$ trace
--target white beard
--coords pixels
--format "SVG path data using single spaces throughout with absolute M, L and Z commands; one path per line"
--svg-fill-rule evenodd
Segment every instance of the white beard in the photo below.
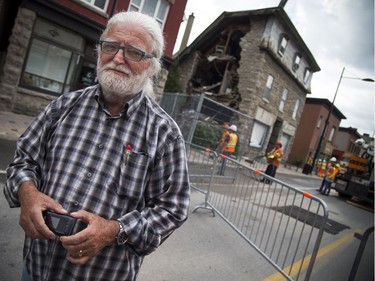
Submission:
M 97 74 L 98 80 L 103 90 L 103 94 L 105 99 L 113 102 L 118 101 L 127 100 L 143 90 L 148 90 L 151 82 L 146 71 L 138 75 L 133 75 L 129 69 L 123 65 L 117 65 L 112 61 L 103 65 L 101 65 L 98 58 L 97 70 Z M 119 75 L 111 71 L 111 69 L 115 69 L 118 71 L 122 72 L 128 76 L 123 75 Z

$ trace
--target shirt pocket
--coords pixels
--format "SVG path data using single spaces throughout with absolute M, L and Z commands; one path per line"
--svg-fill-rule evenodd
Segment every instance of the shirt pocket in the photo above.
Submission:
M 107 184 L 115 189 L 116 194 L 121 198 L 118 199 L 129 199 L 134 200 L 137 202 L 142 198 L 150 167 L 151 163 L 151 159 L 147 153 L 131 151 L 129 155 L 123 154 L 120 165 L 119 170 L 117 167 L 115 172 L 110 175 L 107 181 Z

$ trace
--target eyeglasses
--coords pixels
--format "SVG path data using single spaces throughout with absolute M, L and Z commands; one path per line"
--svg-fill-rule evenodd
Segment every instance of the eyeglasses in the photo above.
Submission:
M 153 58 L 156 56 L 153 54 L 151 54 L 133 47 L 129 46 L 121 46 L 119 43 L 100 40 L 99 43 L 101 51 L 106 54 L 112 55 L 116 55 L 120 48 L 123 52 L 124 59 L 125 59 L 137 62 L 141 61 L 144 58 Z

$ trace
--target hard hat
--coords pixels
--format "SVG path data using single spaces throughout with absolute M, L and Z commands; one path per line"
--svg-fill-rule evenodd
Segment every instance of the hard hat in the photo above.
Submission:
M 277 141 L 276 144 L 280 146 L 281 148 L 282 146 L 282 142 L 281 141 Z
M 333 157 L 329 160 L 332 162 L 336 162 L 338 160 L 334 157 Z
M 233 131 L 236 132 L 237 130 L 237 126 L 235 125 L 231 125 L 228 129 Z

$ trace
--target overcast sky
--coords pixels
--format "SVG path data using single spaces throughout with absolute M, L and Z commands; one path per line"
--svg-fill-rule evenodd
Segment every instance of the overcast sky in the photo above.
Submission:
M 337 88 L 342 70 L 345 69 L 334 104 L 348 119 L 342 120 L 340 126 L 357 128 L 360 134 L 367 133 L 373 136 L 374 132 L 374 95 L 375 83 L 361 81 L 360 78 L 374 78 L 374 0 L 288 0 L 284 8 L 289 17 L 320 67 L 321 71 L 314 73 L 312 80 L 312 94 L 307 97 L 327 98 L 332 102 Z M 185 12 L 186 19 L 193 12 L 195 18 L 188 45 L 218 17 L 225 11 L 237 11 L 259 9 L 279 6 L 279 0 L 188 0 Z M 178 49 L 186 26 L 186 20 L 181 25 L 175 48 L 175 53 Z M 350 79 L 345 77 L 357 78 Z

